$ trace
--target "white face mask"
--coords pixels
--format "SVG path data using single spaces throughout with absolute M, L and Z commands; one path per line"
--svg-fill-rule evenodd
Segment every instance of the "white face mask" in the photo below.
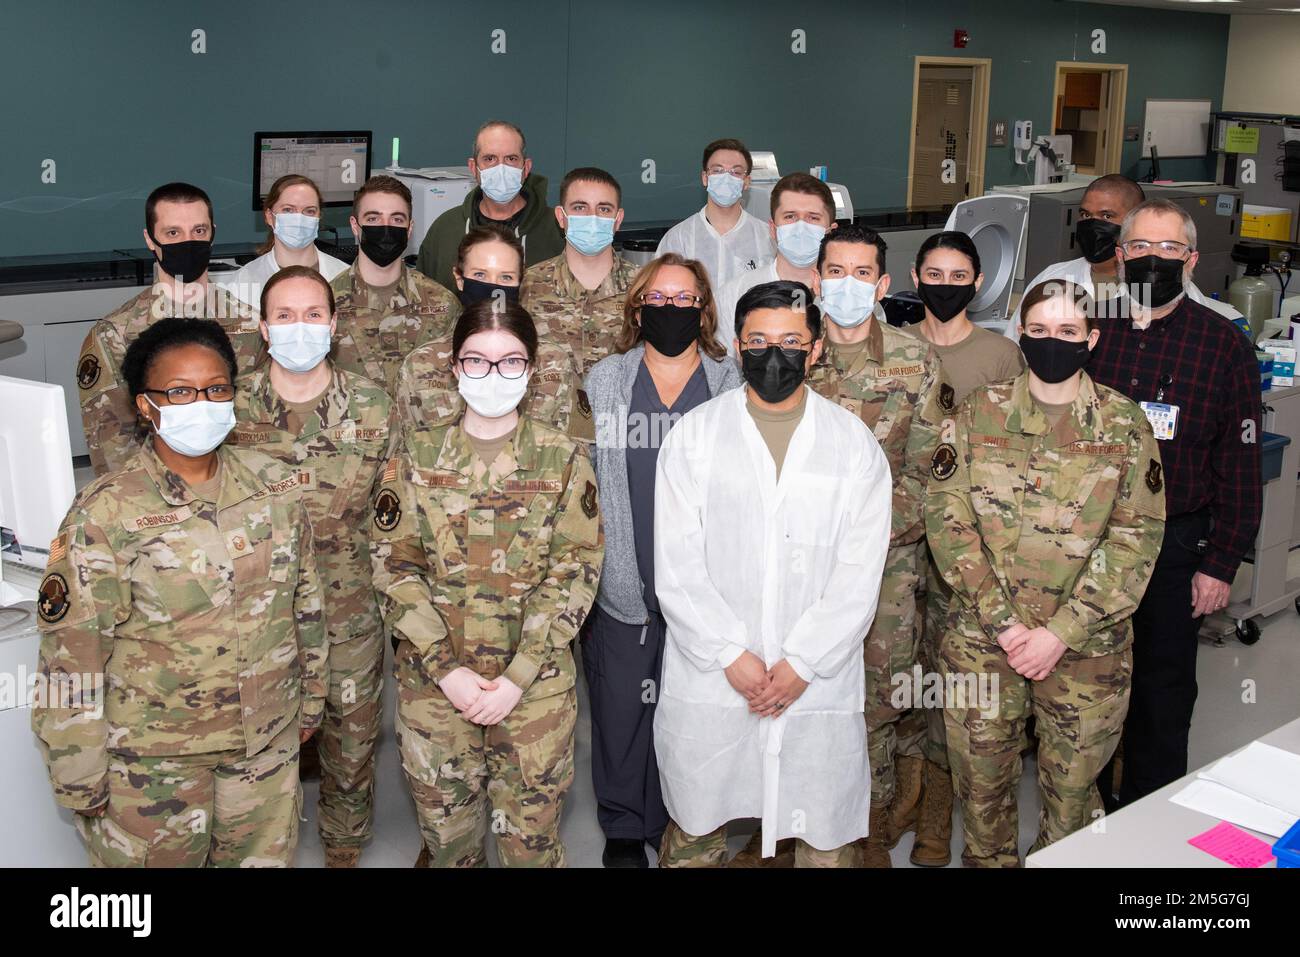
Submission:
M 329 352 L 331 347 L 330 323 L 293 322 L 281 324 L 267 324 L 270 356 L 285 369 L 297 373 L 303 373 L 315 368 Z
M 813 225 L 801 219 L 778 227 L 776 231 L 778 250 L 784 258 L 796 267 L 806 267 L 813 264 L 817 259 L 822 239 L 826 232 L 825 228 Z
M 159 406 L 146 396 L 146 400 L 160 412 L 160 421 L 156 431 L 160 438 L 173 450 L 185 456 L 196 457 L 209 453 L 223 442 L 235 424 L 234 402 L 215 402 L 196 399 L 190 404 Z
M 871 315 L 875 305 L 876 285 L 850 276 L 825 279 L 821 280 L 821 304 L 831 320 L 841 327 L 850 328 L 859 326 Z
M 480 170 L 479 179 L 482 190 L 492 201 L 502 204 L 512 201 L 521 191 L 523 179 L 523 172 L 521 168 L 511 166 L 503 162 L 495 166 Z
M 461 373 L 458 379 L 458 391 L 472 411 L 485 418 L 498 418 L 515 410 L 527 392 L 530 374 L 526 373 L 516 379 L 507 379 L 494 369 L 482 378 L 475 379 Z
M 320 218 L 298 213 L 276 213 L 273 232 L 284 245 L 294 249 L 302 249 L 314 242 L 318 235 Z

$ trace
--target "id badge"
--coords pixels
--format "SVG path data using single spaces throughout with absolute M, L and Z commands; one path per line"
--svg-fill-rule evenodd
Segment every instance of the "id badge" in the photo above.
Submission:
M 1179 406 L 1156 402 L 1139 402 L 1140 406 L 1145 414 L 1151 426 L 1156 439 L 1162 441 L 1172 440 L 1176 434 L 1179 412 Z

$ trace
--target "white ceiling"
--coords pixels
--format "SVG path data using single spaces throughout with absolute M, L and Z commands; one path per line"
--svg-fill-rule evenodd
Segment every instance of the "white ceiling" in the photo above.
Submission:
M 1291 13 L 1300 17 L 1300 0 L 1234 0 L 1230 3 L 1225 0 L 1084 0 L 1084 2 L 1095 2 L 1163 9 L 1172 9 L 1219 14 L 1278 14 Z

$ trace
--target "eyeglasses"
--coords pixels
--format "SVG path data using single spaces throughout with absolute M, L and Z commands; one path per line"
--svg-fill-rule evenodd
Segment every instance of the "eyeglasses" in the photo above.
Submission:
M 1137 239 L 1119 244 L 1128 257 L 1140 257 L 1152 254 L 1156 254 L 1168 258 L 1180 258 L 1191 249 L 1186 243 L 1174 241 L 1161 241 L 1155 242 Z
M 218 402 L 228 402 L 233 400 L 236 390 L 234 385 L 225 383 L 211 385 L 203 389 L 184 386 L 176 387 L 164 390 L 147 388 L 142 391 L 147 393 L 162 394 L 166 395 L 170 404 L 177 405 L 189 404 L 195 401 L 198 395 L 202 393 L 207 401 Z
M 752 334 L 743 341 L 743 348 L 752 353 L 762 353 L 770 347 L 775 346 L 781 349 L 791 359 L 794 353 L 805 351 L 811 346 L 811 340 L 804 341 L 797 335 L 792 333 L 781 336 L 778 340 L 770 340 L 762 334 Z
M 702 297 L 686 292 L 681 292 L 671 297 L 658 292 L 641 293 L 640 300 L 643 305 L 661 306 L 670 302 L 682 308 L 689 308 L 703 302 Z
M 723 173 L 727 173 L 740 178 L 748 175 L 748 171 L 743 167 L 737 165 L 729 168 L 718 165 L 712 165 L 707 168 L 706 172 L 710 175 L 715 175 Z
M 463 373 L 473 379 L 480 379 L 485 377 L 494 369 L 505 379 L 517 379 L 524 375 L 529 365 L 527 358 L 516 356 L 509 356 L 496 361 L 491 361 L 475 356 L 469 356 L 459 360 Z

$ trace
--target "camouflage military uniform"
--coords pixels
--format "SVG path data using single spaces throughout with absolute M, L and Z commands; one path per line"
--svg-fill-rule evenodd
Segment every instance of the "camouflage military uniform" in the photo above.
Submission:
M 1014 866 L 1018 863 L 1016 798 L 1026 717 L 1036 716 L 1041 816 L 1035 851 L 1090 823 L 1102 808 L 1095 777 L 1116 749 L 1127 709 L 1131 670 L 1132 616 L 1148 584 L 1164 531 L 1164 498 L 1160 454 L 1145 416 L 1131 400 L 1083 376 L 1078 397 L 1053 429 L 1029 393 L 1027 372 L 1016 379 L 977 389 L 959 410 L 952 437 L 935 451 L 925 515 L 930 546 L 955 596 L 939 651 L 946 688 L 964 689 L 945 703 L 948 749 L 965 823 L 967 865 Z M 1015 623 L 1050 629 L 1068 648 L 1050 675 L 1039 682 L 1023 679 L 1009 665 L 996 636 Z
M 401 640 L 396 657 L 399 697 L 396 725 L 403 765 L 416 805 L 423 838 L 435 866 L 483 866 L 488 816 L 503 865 L 563 866 L 564 854 L 558 831 L 561 805 L 573 776 L 573 732 L 576 720 L 575 667 L 570 645 L 594 599 L 604 550 L 594 475 L 583 446 L 530 419 L 521 418 L 517 431 L 489 468 L 480 460 L 459 423 L 411 434 L 404 453 L 388 463 L 374 505 L 371 554 L 385 621 Z M 519 704 L 501 723 L 484 727 L 465 720 L 451 704 L 436 683 L 460 665 L 490 679 L 503 675 L 524 690 Z
M 370 502 L 396 433 L 391 400 L 378 384 L 337 368 L 315 411 L 299 419 L 274 390 L 267 365 L 240 379 L 236 400 L 237 425 L 228 442 L 263 452 L 282 462 L 296 474 L 312 526 L 329 644 L 330 683 L 319 745 L 321 771 L 319 826 L 323 842 L 335 846 L 359 845 L 370 837 L 373 806 L 375 745 L 380 731 L 384 649 L 382 623 L 373 587 L 369 553 Z
M 897 725 L 905 710 L 891 704 L 894 674 L 908 674 L 916 660 L 916 597 L 920 571 L 920 543 L 924 535 L 923 506 L 931 456 L 938 445 L 942 419 L 953 409 L 953 390 L 943 377 L 936 357 L 927 343 L 873 319 L 864 348 L 849 360 L 837 355 L 837 346 L 827 338 L 824 356 L 810 373 L 809 386 L 859 416 L 871 428 L 887 457 L 894 483 L 891 538 L 876 616 L 866 639 L 867 713 L 873 805 L 888 804 L 894 797 L 894 761 Z
M 460 308 L 457 296 L 413 268 L 403 266 L 400 280 L 389 301 L 384 303 L 360 276 L 358 264 L 354 263 L 348 270 L 338 275 L 331 284 L 336 297 L 336 332 L 330 357 L 335 366 L 379 383 L 390 396 L 394 395 L 398 373 L 403 361 L 415 348 L 433 339 L 450 339 Z
M 403 433 L 449 423 L 460 417 L 464 408 L 452 370 L 452 338 L 448 337 L 428 342 L 414 350 L 402 364 L 397 383 L 396 406 Z M 521 414 L 574 437 L 589 442 L 594 435 L 591 407 L 575 376 L 567 350 L 560 344 L 539 341 L 537 358 L 530 375 L 529 389 L 519 408 Z
M 660 844 L 659 853 L 659 868 L 686 868 L 723 867 L 727 861 L 726 824 L 705 836 L 690 836 L 674 822 L 670 820 Z M 852 868 L 860 866 L 860 852 L 856 843 L 825 851 L 820 850 L 802 840 L 795 839 L 794 868 Z
M 92 465 L 97 476 L 123 468 L 151 432 L 147 424 L 140 418 L 122 375 L 122 364 L 129 344 L 157 319 L 177 316 L 215 319 L 223 326 L 234 348 L 239 373 L 253 369 L 266 353 L 254 311 L 215 285 L 208 284 L 206 298 L 184 306 L 175 306 L 165 290 L 169 287 L 159 282 L 94 324 L 83 343 L 76 372 L 82 416 Z
M 520 301 L 534 319 L 540 341 L 562 347 L 572 359 L 574 376 L 581 383 L 596 363 L 614 351 L 615 342 L 623 324 L 623 312 L 628 288 L 637 272 L 636 265 L 615 253 L 613 268 L 596 290 L 587 290 L 573 275 L 563 254 L 533 265 L 527 270 L 521 287 Z M 580 392 L 577 400 L 580 416 L 571 420 L 569 432 L 589 444 L 595 441 L 594 429 L 585 393 Z
M 58 803 L 73 810 L 108 806 L 102 818 L 78 820 L 93 862 L 105 866 L 288 865 L 296 842 L 298 730 L 320 724 L 329 669 L 311 530 L 294 473 L 257 452 L 222 448 L 218 453 L 221 477 L 215 503 L 200 498 L 160 461 L 149 444 L 123 468 L 91 483 L 77 496 L 54 541 L 38 607 L 42 635 L 39 674 L 47 683 L 68 675 L 102 676 L 102 694 L 53 695 L 33 708 L 32 722 L 47 763 Z

